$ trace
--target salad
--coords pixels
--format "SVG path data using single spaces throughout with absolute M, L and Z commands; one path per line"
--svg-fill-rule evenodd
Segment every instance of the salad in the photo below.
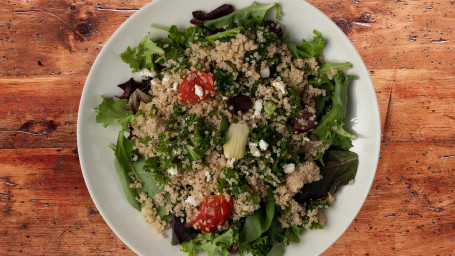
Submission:
M 346 73 L 351 63 L 326 63 L 321 54 L 325 45 L 322 35 L 315 29 L 313 41 L 289 42 L 283 26 L 276 20 L 266 19 L 267 12 L 275 12 L 277 20 L 281 15 L 281 7 L 278 3 L 264 4 L 255 2 L 248 7 L 236 11 L 232 5 L 223 5 L 209 12 L 193 11 L 192 26 L 185 29 L 153 24 L 154 28 L 168 31 L 168 37 L 153 39 L 146 35 L 136 47 L 129 47 L 119 56 L 131 68 L 133 73 L 140 72 L 142 79 L 138 81 L 132 78 L 118 86 L 124 91 L 116 97 L 102 97 L 102 102 L 96 109 L 96 121 L 104 126 L 120 124 L 116 145 L 110 146 L 115 156 L 114 164 L 126 199 L 162 237 L 167 227 L 172 229 L 172 245 L 181 245 L 181 250 L 189 255 L 205 252 L 209 255 L 228 255 L 232 253 L 259 255 L 283 255 L 285 246 L 299 242 L 299 233 L 323 228 L 326 221 L 323 212 L 335 199 L 334 194 L 340 186 L 350 183 L 356 177 L 358 156 L 349 150 L 355 137 L 344 129 L 348 99 L 347 88 L 356 77 Z

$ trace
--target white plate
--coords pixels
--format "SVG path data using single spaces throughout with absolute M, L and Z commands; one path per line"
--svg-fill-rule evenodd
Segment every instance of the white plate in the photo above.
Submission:
M 140 213 L 129 204 L 122 193 L 121 186 L 113 165 L 114 160 L 113 151 L 106 146 L 116 142 L 119 127 L 104 128 L 95 122 L 95 108 L 101 101 L 100 95 L 111 96 L 121 94 L 121 90 L 115 86 L 127 80 L 132 76 L 129 66 L 122 62 L 119 56 L 128 46 L 136 46 L 149 31 L 153 38 L 167 34 L 150 27 L 152 23 L 164 25 L 176 25 L 181 28 L 189 26 L 192 10 L 210 10 L 225 2 L 220 0 L 195 0 L 190 2 L 186 0 L 176 0 L 170 1 L 154 0 L 128 19 L 113 35 L 102 49 L 92 68 L 85 85 L 80 104 L 78 120 L 77 139 L 81 166 L 87 187 L 97 208 L 106 222 L 122 241 L 139 255 L 185 255 L 179 251 L 179 246 L 171 246 L 169 238 L 161 239 L 150 226 L 143 221 Z M 380 141 L 380 117 L 375 91 L 367 70 L 361 58 L 347 37 L 328 17 L 311 5 L 301 0 L 280 1 L 283 15 L 280 20 L 293 41 L 297 42 L 302 38 L 311 39 L 313 29 L 320 30 L 328 45 L 323 53 L 327 61 L 349 61 L 354 65 L 350 72 L 360 77 L 350 87 L 349 115 L 348 124 L 358 136 L 352 150 L 359 154 L 360 163 L 354 185 L 343 187 L 336 195 L 336 201 L 326 212 L 328 221 L 325 229 L 304 232 L 301 238 L 301 243 L 289 245 L 286 249 L 286 255 L 319 255 L 337 240 L 350 224 L 357 214 L 366 198 L 374 177 L 379 155 Z M 234 0 L 226 0 L 238 9 L 249 5 L 250 1 Z

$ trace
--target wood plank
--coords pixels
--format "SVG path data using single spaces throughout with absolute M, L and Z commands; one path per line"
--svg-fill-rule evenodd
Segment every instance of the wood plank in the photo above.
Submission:
M 16 255 L 21 253 L 25 255 L 40 255 L 44 254 L 61 255 L 103 255 L 107 254 L 122 255 L 134 255 L 115 235 L 104 222 L 92 202 L 84 183 L 80 169 L 77 155 L 73 149 L 31 149 L 27 150 L 0 150 L 0 204 L 2 223 L 0 227 L 0 255 Z
M 76 121 L 80 95 L 82 91 L 82 86 L 80 81 L 85 78 L 77 75 L 69 75 L 65 78 L 43 79 L 0 79 L 1 90 L 0 99 L 0 118 L 2 121 L 0 124 L 0 148 L 26 148 L 49 147 L 65 147 L 76 148 Z

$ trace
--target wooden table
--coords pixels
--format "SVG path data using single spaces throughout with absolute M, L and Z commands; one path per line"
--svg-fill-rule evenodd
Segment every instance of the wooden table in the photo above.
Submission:
M 0 2 L 0 227 L 0 255 L 134 255 L 132 251 L 120 241 L 104 222 L 94 205 L 85 186 L 78 160 L 76 145 L 76 124 L 79 98 L 91 66 L 104 44 L 121 23 L 150 1 L 146 0 L 129 0 L 87 1 L 75 0 L 45 1 L 5 1 Z M 355 220 L 341 238 L 324 255 L 437 255 L 450 255 L 455 251 L 455 45 L 455 2 L 447 0 L 388 0 L 338 0 L 324 1 L 310 0 L 314 4 L 342 27 L 362 56 L 371 74 L 380 104 L 383 134 L 380 160 L 375 180 L 365 204 Z

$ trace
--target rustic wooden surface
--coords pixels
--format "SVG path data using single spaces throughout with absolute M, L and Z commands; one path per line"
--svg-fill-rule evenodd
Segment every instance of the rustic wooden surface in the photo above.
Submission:
M 132 251 L 120 241 L 104 222 L 91 200 L 81 174 L 76 147 L 76 124 L 78 104 L 86 77 L 99 51 L 118 26 L 149 1 L 145 0 L 117 0 L 99 1 L 65 0 L 45 1 L 5 1 L 0 4 L 0 255 L 134 255 Z M 335 0 L 325 1 L 309 0 L 334 20 L 346 33 L 359 51 L 371 73 L 380 105 L 383 133 L 380 161 L 373 186 L 363 207 L 353 223 L 338 241 L 326 251 L 324 255 L 449 255 L 455 252 L 455 58 L 454 50 L 455 2 L 447 0 L 389 0 Z

